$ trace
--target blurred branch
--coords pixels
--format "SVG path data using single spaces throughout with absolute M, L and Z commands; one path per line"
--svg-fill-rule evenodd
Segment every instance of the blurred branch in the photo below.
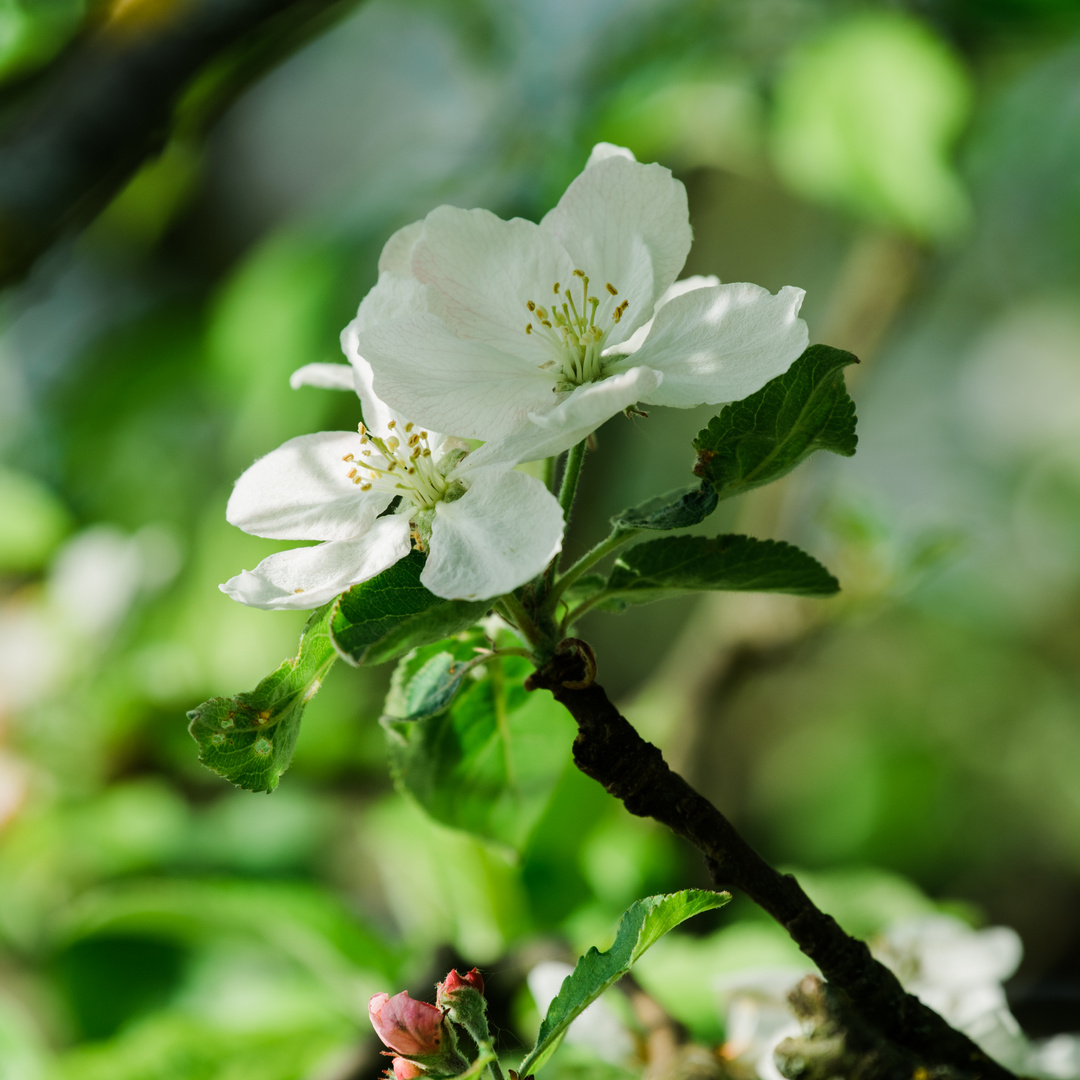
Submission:
M 105 207 L 143 163 L 163 149 L 177 120 L 178 104 L 194 89 L 202 91 L 191 104 L 192 126 L 204 127 L 253 79 L 350 9 L 357 0 L 116 0 L 110 17 L 81 43 L 62 56 L 37 93 L 10 119 L 0 143 L 0 286 L 17 281 L 62 233 L 84 226 Z
M 811 902 L 793 876 L 777 872 L 756 853 L 718 809 L 669 768 L 658 748 L 646 742 L 612 704 L 602 687 L 589 680 L 583 642 L 577 650 L 561 652 L 528 679 L 527 689 L 547 689 L 573 716 L 579 727 L 573 750 L 575 764 L 583 772 L 600 783 L 634 815 L 653 818 L 687 840 L 704 855 L 714 882 L 718 887 L 736 886 L 778 921 L 842 996 L 847 1006 L 883 1041 L 901 1048 L 935 1077 L 944 1075 L 971 1080 L 1006 1080 L 1013 1075 L 987 1057 L 978 1046 L 912 995 L 906 993 L 892 972 L 873 958 L 866 944 L 847 935 L 836 922 Z

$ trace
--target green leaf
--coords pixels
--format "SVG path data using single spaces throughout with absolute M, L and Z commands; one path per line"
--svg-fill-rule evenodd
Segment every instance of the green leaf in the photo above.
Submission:
M 715 510 L 719 500 L 715 489 L 704 481 L 699 484 L 678 489 L 656 497 L 634 507 L 622 511 L 611 519 L 613 527 L 618 530 L 648 529 L 653 530 L 668 530 L 686 528 L 699 523 Z
M 738 535 L 726 535 L 716 538 L 684 536 L 663 538 L 639 544 L 622 554 L 615 563 L 607 582 L 607 592 L 634 603 L 645 603 L 697 590 L 776 592 L 812 596 L 832 595 L 839 590 L 839 583 L 821 564 L 797 547 L 780 541 L 764 540 Z
M 450 707 L 427 718 L 406 722 L 389 715 L 384 717 L 391 768 L 398 782 L 434 820 L 521 852 L 537 824 L 570 757 L 568 752 L 576 730 L 571 717 L 548 695 L 527 693 L 522 683 L 534 666 L 522 657 L 495 657 L 473 668 L 471 677 L 463 679 Z M 428 701 L 423 688 L 413 691 L 413 683 L 442 657 L 461 658 L 482 638 L 478 635 L 430 647 L 434 655 L 422 651 L 402 662 L 387 702 L 388 711 L 407 716 L 419 700 Z M 423 659 L 418 670 L 410 665 Z
M 578 962 L 572 974 L 565 979 L 558 994 L 549 1006 L 535 1044 L 518 1069 L 519 1075 L 528 1076 L 541 1068 L 556 1050 L 570 1024 L 611 985 L 628 972 L 641 955 L 662 936 L 694 915 L 723 906 L 731 899 L 730 894 L 698 890 L 686 890 L 678 893 L 651 897 L 635 902 L 623 915 L 616 930 L 615 943 L 603 954 L 593 947 Z
M 334 603 L 330 624 L 330 635 L 334 646 L 343 658 L 354 665 L 375 664 L 398 657 L 412 649 L 450 636 L 472 625 L 489 610 L 490 601 L 448 601 L 435 596 L 419 582 L 426 557 L 414 551 L 376 577 L 354 586 Z
M 845 389 L 842 368 L 858 360 L 850 353 L 823 345 L 812 345 L 792 365 L 789 370 L 746 399 L 727 405 L 693 441 L 699 456 L 693 472 L 713 487 L 719 499 L 725 499 L 779 479 L 816 450 L 826 450 L 845 456 L 854 455 L 857 443 L 855 407 Z
M 402 658 L 395 670 L 385 705 L 386 716 L 395 721 L 417 721 L 437 714 L 449 707 L 467 675 L 487 658 L 477 654 L 477 648 L 489 648 L 491 643 L 478 627 L 452 638 L 416 649 Z
M 189 730 L 199 746 L 199 758 L 202 763 L 236 785 L 254 791 L 273 791 L 291 761 L 304 708 L 317 691 L 336 656 L 327 631 L 331 605 L 327 604 L 313 612 L 303 630 L 297 656 L 283 662 L 279 668 L 261 681 L 254 691 L 241 693 L 231 698 L 212 698 L 187 714 L 190 721 Z

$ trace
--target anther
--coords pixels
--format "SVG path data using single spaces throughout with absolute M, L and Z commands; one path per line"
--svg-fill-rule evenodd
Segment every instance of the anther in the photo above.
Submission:
M 561 286 L 560 288 L 560 284 L 557 280 L 553 286 L 553 294 L 557 296 L 560 292 Z
M 526 304 L 527 308 L 530 312 L 534 312 L 536 309 L 536 304 L 532 300 L 528 300 Z
M 387 422 L 387 427 L 390 431 L 396 427 L 397 421 L 392 419 Z
M 350 480 L 357 474 L 357 469 L 354 468 L 349 471 L 347 475 Z
M 533 325 L 532 323 L 528 323 L 525 329 L 526 334 L 532 334 Z
M 371 482 L 367 482 L 360 485 L 362 491 L 366 491 L 371 490 L 372 486 Z
M 611 283 L 607 283 L 606 286 L 607 291 L 613 296 L 618 295 L 618 291 Z
M 580 269 L 576 269 L 573 271 L 573 275 L 581 278 L 585 277 L 584 271 Z
M 408 422 L 405 426 L 406 433 L 412 432 L 415 426 L 413 422 Z
M 350 453 L 351 454 L 344 455 L 342 459 L 345 462 L 350 462 L 354 460 L 354 455 Z

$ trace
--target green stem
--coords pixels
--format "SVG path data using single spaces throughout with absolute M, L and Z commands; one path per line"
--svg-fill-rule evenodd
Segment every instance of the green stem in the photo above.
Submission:
M 553 606 L 558 597 L 577 580 L 580 576 L 603 558 L 631 541 L 644 530 L 640 529 L 621 529 L 614 532 L 583 555 L 556 580 L 549 593 L 549 604 Z
M 566 522 L 568 522 L 571 508 L 573 503 L 585 453 L 587 440 L 583 440 L 569 450 L 562 477 L 558 498 Z
M 581 603 L 574 609 L 568 612 L 561 622 L 560 627 L 560 633 L 565 634 L 570 626 L 578 620 L 589 610 L 603 600 L 617 594 L 601 590 Z
M 543 470 L 542 479 L 548 489 L 554 493 L 555 487 L 555 475 L 556 457 L 552 456 L 545 459 L 543 465 Z
M 493 1076 L 493 1080 L 505 1080 L 501 1066 L 495 1053 L 493 1044 L 490 1040 L 478 1046 L 482 1054 L 491 1054 L 491 1059 L 487 1063 Z
M 519 599 L 512 593 L 506 593 L 493 606 L 511 625 L 517 628 L 530 645 L 535 648 L 544 645 L 544 636 Z

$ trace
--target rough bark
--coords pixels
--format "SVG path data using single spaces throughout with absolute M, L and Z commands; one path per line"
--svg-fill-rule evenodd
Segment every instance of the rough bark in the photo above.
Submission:
M 701 852 L 717 887 L 736 887 L 775 918 L 862 1020 L 890 1043 L 908 1052 L 932 1075 L 943 1067 L 968 1080 L 1006 1080 L 1014 1075 L 986 1056 L 978 1046 L 903 988 L 892 972 L 873 958 L 866 944 L 847 935 L 833 919 L 812 904 L 793 876 L 778 873 L 741 837 L 722 813 L 667 766 L 659 749 L 644 740 L 612 704 L 602 687 L 589 678 L 595 667 L 587 646 L 560 652 L 529 678 L 528 689 L 547 689 L 572 714 L 579 727 L 573 750 L 575 765 L 622 802 L 631 813 L 663 823 Z

